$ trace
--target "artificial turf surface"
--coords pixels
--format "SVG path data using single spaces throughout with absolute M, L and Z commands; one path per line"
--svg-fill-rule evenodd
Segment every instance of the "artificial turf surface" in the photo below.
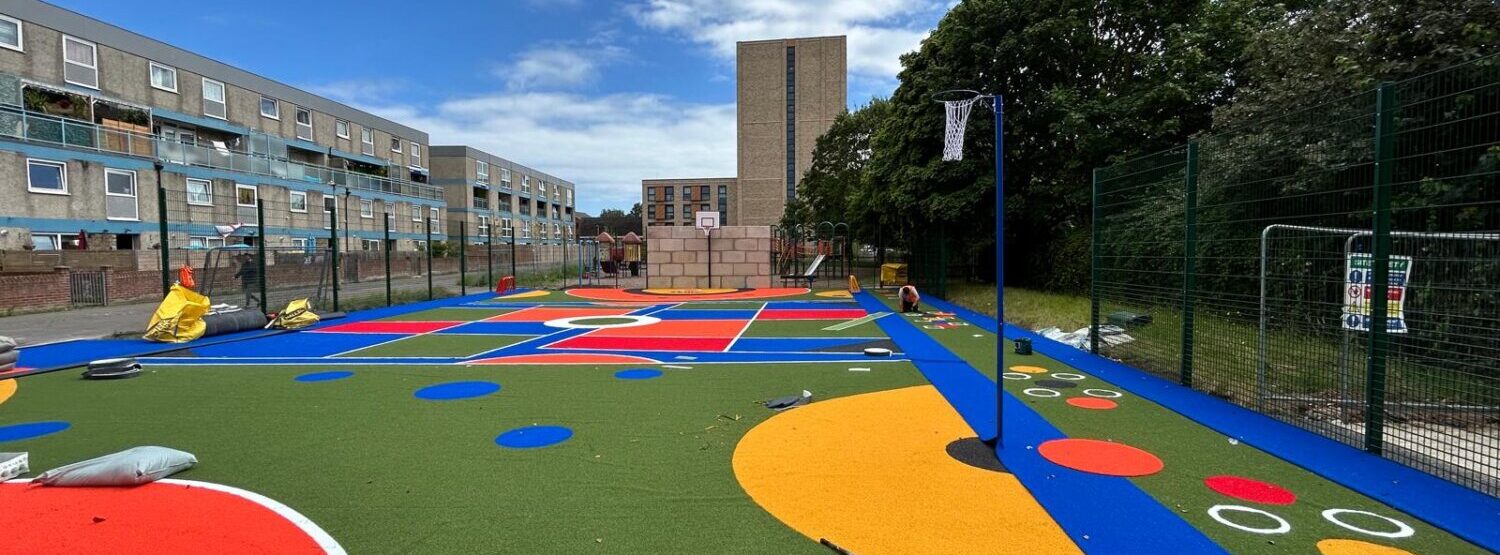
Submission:
M 456 308 L 435 308 L 426 310 L 393 316 L 380 319 L 382 321 L 478 321 L 508 313 L 515 309 Z
M 442 334 L 427 334 L 409 337 L 338 355 L 342 357 L 469 357 L 533 338 L 528 336 Z
M 700 365 L 688 370 L 665 369 L 663 377 L 639 381 L 617 380 L 612 374 L 626 366 L 512 367 L 415 366 L 368 367 L 334 364 L 311 367 L 151 367 L 136 379 L 101 382 L 80 380 L 73 370 L 20 379 L 18 394 L 0 406 L 0 424 L 63 419 L 73 427 L 51 436 L 0 444 L 7 451 L 30 451 L 33 469 L 44 469 L 139 445 L 162 445 L 193 452 L 201 463 L 177 477 L 225 483 L 267 495 L 309 516 L 352 553 L 827 553 L 822 547 L 792 531 L 754 504 L 736 483 L 729 460 L 737 441 L 747 430 L 774 414 L 757 402 L 809 389 L 820 399 L 925 383 L 909 363 L 875 363 L 873 372 L 850 372 L 847 364 Z M 568 426 L 576 433 L 568 442 L 540 449 L 510 450 L 495 445 L 497 434 L 534 423 Z M 489 380 L 503 385 L 501 391 L 482 398 L 440 402 L 413 398 L 420 387 L 459 380 Z M 353 378 L 319 383 L 295 382 L 296 375 L 334 369 L 354 370 Z
M 1022 392 L 1049 374 L 1033 374 L 1029 380 L 1004 380 L 1007 393 L 1025 403 L 1069 437 L 1102 439 L 1134 446 L 1160 457 L 1166 465 L 1162 472 L 1129 480 L 1232 553 L 1316 553 L 1318 541 L 1331 538 L 1353 538 L 1402 548 L 1415 553 L 1486 553 L 1483 549 L 1374 500 L 1249 445 L 1245 445 L 1152 402 L 1142 399 L 1092 375 L 1040 354 L 1014 355 L 1014 342 L 1005 341 L 1005 366 L 1024 365 L 1087 376 L 1071 388 L 1059 388 L 1061 397 L 1038 398 Z M 1275 483 L 1298 495 L 1293 505 L 1261 506 L 1220 495 L 1204 485 L 1204 479 L 1219 475 L 1234 475 Z M 995 335 L 971 325 L 947 329 L 921 329 L 948 349 L 982 370 L 995 368 Z M 1413 537 L 1385 539 L 1362 536 L 1328 522 L 1319 513 L 1332 508 L 1364 510 L 1395 518 L 1417 529 Z M 1288 534 L 1266 535 L 1239 531 L 1211 519 L 1206 510 L 1220 504 L 1253 506 L 1280 516 L 1292 526 Z M 1125 393 L 1114 410 L 1087 410 L 1066 404 L 1068 398 L 1082 397 L 1085 388 L 1101 388 Z M 1376 518 L 1346 514 L 1345 519 L 1369 530 L 1393 531 L 1395 526 Z M 1231 513 L 1227 517 L 1246 526 L 1271 528 L 1278 524 L 1265 516 Z M 907 319 L 920 328 L 920 319 Z

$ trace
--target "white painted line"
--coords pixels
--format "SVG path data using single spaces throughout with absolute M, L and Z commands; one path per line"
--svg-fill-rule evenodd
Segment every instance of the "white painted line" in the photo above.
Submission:
M 840 322 L 821 329 L 824 331 L 840 331 L 864 324 L 892 314 L 891 312 L 878 312 L 874 314 L 870 314 L 856 319 Z

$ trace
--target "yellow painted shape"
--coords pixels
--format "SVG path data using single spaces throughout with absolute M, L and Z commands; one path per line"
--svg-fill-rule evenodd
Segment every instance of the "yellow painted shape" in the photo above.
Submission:
M 961 418 L 932 386 L 920 386 L 821 401 L 780 413 L 751 429 L 736 447 L 732 464 L 738 482 L 754 501 L 791 528 L 815 541 L 825 538 L 859 555 L 929 553 L 1082 553 L 1013 475 L 973 468 L 946 455 L 947 443 L 973 434 Z
M 539 290 L 532 290 L 534 291 L 529 291 L 502 296 L 496 298 L 502 300 L 532 298 L 551 295 L 549 291 Z
M 834 298 L 852 298 L 852 294 L 848 291 L 838 290 L 840 291 L 829 291 L 816 293 L 815 295 L 819 297 Z
M 695 289 L 691 288 L 683 289 L 653 288 L 643 290 L 644 293 L 662 295 L 697 295 L 720 294 L 730 293 L 738 291 L 737 289 L 714 288 L 712 289 Z
M 1351 539 L 1325 539 L 1317 542 L 1317 548 L 1322 555 L 1415 555 L 1410 552 L 1402 549 Z
M 1043 374 L 1051 371 L 1043 367 L 1031 366 L 1025 366 L 1019 365 L 1010 367 L 1011 371 L 1029 374 Z
M 11 397 L 12 397 L 17 390 L 18 385 L 15 379 L 6 379 L 4 380 L 0 380 L 0 403 L 3 403 Z

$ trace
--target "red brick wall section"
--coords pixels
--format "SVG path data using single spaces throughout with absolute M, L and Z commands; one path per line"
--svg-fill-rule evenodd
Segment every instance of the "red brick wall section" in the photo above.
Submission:
M 107 290 L 110 303 L 114 303 L 144 299 L 152 299 L 162 297 L 160 271 L 112 271 L 107 274 Z
M 0 311 L 19 309 L 29 311 L 50 308 L 67 308 L 70 304 L 70 294 L 68 272 L 53 272 L 52 273 L 32 274 L 0 275 Z

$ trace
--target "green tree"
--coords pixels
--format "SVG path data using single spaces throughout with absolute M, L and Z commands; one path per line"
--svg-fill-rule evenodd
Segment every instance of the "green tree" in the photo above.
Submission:
M 850 223 L 856 236 L 869 240 L 874 236 L 873 226 L 879 224 L 875 215 L 866 211 L 867 205 L 861 200 L 872 192 L 865 182 L 865 167 L 871 156 L 870 140 L 889 111 L 890 102 L 876 98 L 857 110 L 840 114 L 825 133 L 818 138 L 813 151 L 813 161 L 799 184 L 797 198 L 788 205 L 784 223 L 815 223 L 821 221 Z

